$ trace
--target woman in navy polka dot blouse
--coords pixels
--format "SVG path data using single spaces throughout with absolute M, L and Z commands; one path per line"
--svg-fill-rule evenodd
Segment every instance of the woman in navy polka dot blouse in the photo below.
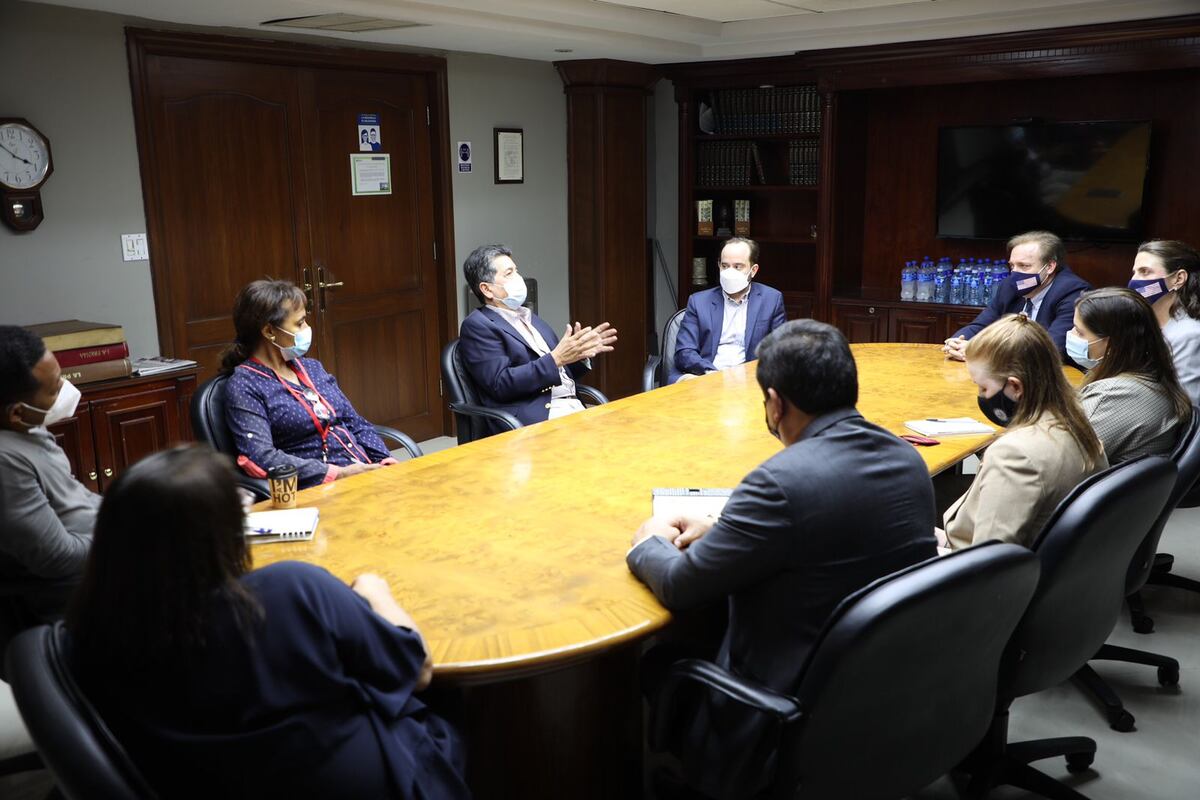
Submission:
M 226 420 L 239 450 L 238 465 L 251 476 L 262 477 L 274 466 L 288 464 L 296 466 L 301 489 L 397 463 L 370 423 L 360 416 L 319 361 L 302 357 L 310 345 L 312 332 L 306 321 L 305 297 L 299 288 L 285 280 L 261 280 L 252 282 L 240 291 L 234 303 L 235 343 L 223 354 L 222 369 L 229 377 L 225 384 Z

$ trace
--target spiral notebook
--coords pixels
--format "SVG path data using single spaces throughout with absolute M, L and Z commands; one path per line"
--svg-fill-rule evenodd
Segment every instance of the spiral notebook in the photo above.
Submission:
M 319 520 L 319 508 L 298 508 L 291 509 L 250 512 L 245 517 L 244 534 L 248 541 L 254 544 L 261 543 L 287 541 L 303 541 L 313 539 Z

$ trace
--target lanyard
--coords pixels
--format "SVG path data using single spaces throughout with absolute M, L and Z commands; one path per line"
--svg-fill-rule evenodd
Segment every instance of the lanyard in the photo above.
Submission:
M 333 425 L 332 417 L 336 412 L 334 408 L 317 390 L 300 361 L 298 359 L 293 362 L 298 380 L 306 388 L 312 391 L 329 412 L 332 418 L 323 423 L 313 409 L 309 401 L 286 381 L 272 370 L 264 372 L 255 368 L 244 362 L 240 366 L 265 377 L 275 377 L 279 382 L 300 404 L 308 414 L 321 440 L 323 462 L 328 463 L 328 447 L 327 440 Z M 371 462 L 369 458 L 360 446 L 360 454 L 355 452 L 348 442 L 342 439 L 335 430 L 334 437 L 355 461 Z M 255 359 L 249 359 L 260 366 L 266 367 Z

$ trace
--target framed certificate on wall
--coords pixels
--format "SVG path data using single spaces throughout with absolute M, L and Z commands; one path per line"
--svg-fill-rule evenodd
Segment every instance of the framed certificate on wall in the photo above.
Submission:
M 524 176 L 523 161 L 523 129 L 494 128 L 494 144 L 495 184 L 512 184 L 523 183 Z

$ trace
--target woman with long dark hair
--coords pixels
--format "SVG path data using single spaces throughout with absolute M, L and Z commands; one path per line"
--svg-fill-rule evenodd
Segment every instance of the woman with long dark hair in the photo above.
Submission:
M 1156 318 L 1169 345 L 1179 381 L 1193 404 L 1200 404 L 1200 253 L 1186 243 L 1170 240 L 1151 240 L 1139 246 L 1128 286 L 1152 304 Z
M 1140 295 L 1130 289 L 1111 287 L 1084 293 L 1076 304 L 1073 329 L 1066 336 L 1067 353 L 1081 366 L 1088 370 L 1080 394 L 1082 406 L 1104 446 L 1110 464 L 1120 463 L 1146 454 L 1161 455 L 1169 453 L 1175 445 L 1182 424 L 1191 418 L 1191 402 L 1178 381 L 1170 352 L 1151 307 Z
M 312 329 L 308 326 L 304 295 L 296 285 L 283 280 L 257 280 L 240 290 L 232 310 L 237 339 L 223 354 L 222 369 L 229 377 L 225 385 L 225 416 L 239 453 L 237 465 L 252 477 L 264 477 L 273 466 L 288 465 L 296 467 L 300 489 L 397 463 L 370 423 L 357 413 L 334 379 L 317 360 L 303 357 L 311 344 Z
M 1057 348 L 1045 329 L 1024 315 L 1007 315 L 986 328 L 967 343 L 966 367 L 978 390 L 978 404 L 983 415 L 1006 430 L 986 451 L 979 471 L 967 492 L 944 513 L 944 545 L 956 549 L 993 539 L 1030 546 L 1061 500 L 1083 479 L 1107 466 L 1104 450 L 1063 372 Z
M 462 751 L 450 727 L 414 695 L 431 680 L 431 662 L 418 628 L 378 576 L 362 575 L 349 587 L 319 567 L 283 561 L 252 572 L 243 532 L 243 514 L 230 464 L 208 448 L 186 447 L 156 453 L 127 469 L 108 490 L 100 508 L 89 562 L 68 618 L 74 673 L 90 699 L 160 796 L 178 798 L 336 797 L 341 798 L 467 798 L 462 775 Z

